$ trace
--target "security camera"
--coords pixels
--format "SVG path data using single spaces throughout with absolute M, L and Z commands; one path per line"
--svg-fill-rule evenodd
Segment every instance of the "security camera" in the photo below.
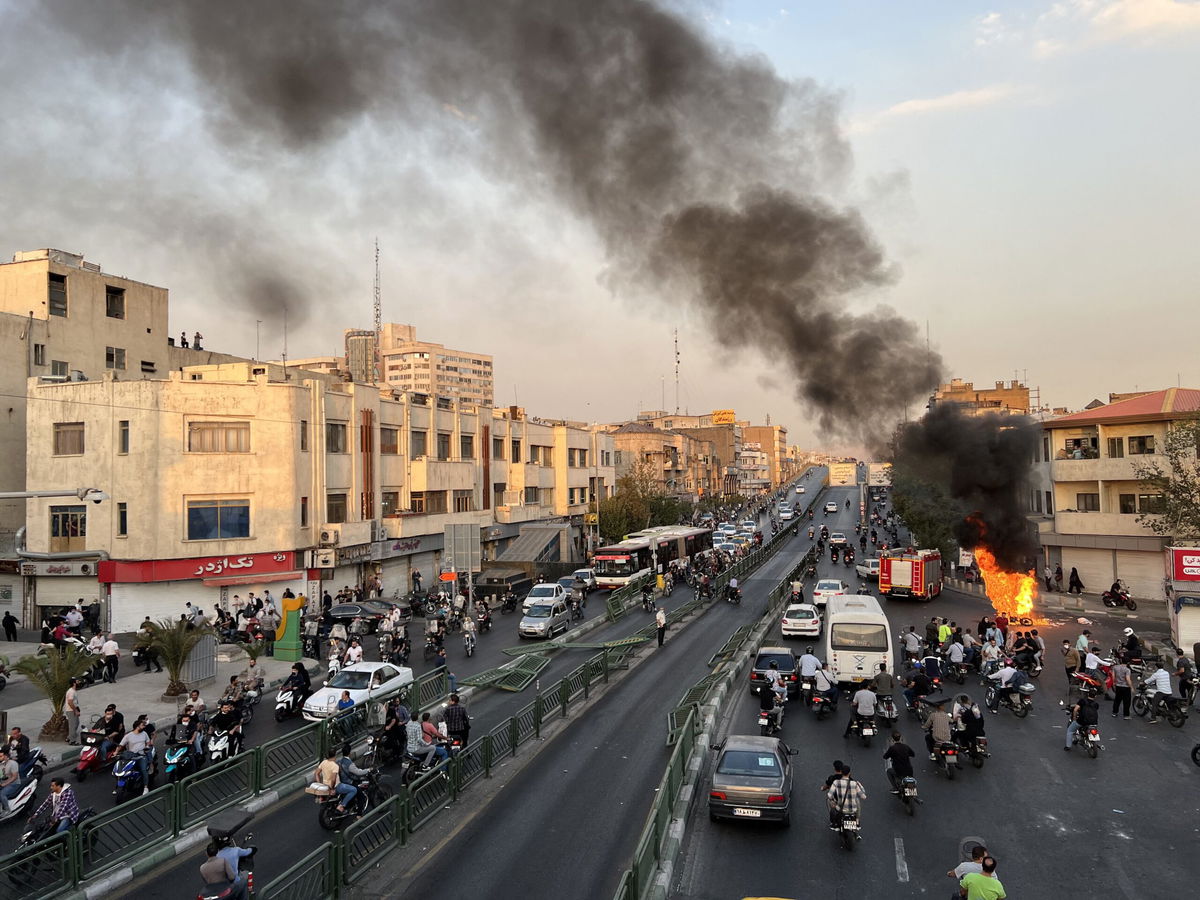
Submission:
M 94 503 L 98 504 L 106 500 L 110 499 L 110 495 L 98 489 L 89 488 L 87 489 L 82 489 L 79 494 L 81 500 L 89 500 Z

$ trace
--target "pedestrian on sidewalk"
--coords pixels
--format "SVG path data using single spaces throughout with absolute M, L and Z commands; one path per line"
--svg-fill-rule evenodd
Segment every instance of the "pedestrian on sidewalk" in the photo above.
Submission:
M 1061 564 L 1057 564 L 1055 570 L 1054 576 L 1055 582 L 1055 590 L 1061 592 L 1062 590 L 1063 576 L 1063 572 Z
M 69 687 L 65 695 L 64 710 L 69 727 L 67 743 L 71 745 L 79 745 L 80 709 L 77 697 L 77 691 L 80 686 L 79 678 L 70 678 Z
M 101 647 L 101 654 L 103 658 L 105 667 L 103 680 L 115 684 L 119 664 L 120 654 L 119 645 L 110 631 Z
M 1074 593 L 1081 594 L 1085 589 L 1076 568 L 1072 567 L 1070 571 L 1068 593 Z
M 1054 574 L 1053 571 L 1048 564 L 1044 567 L 1043 574 L 1046 589 L 1048 592 L 1054 590 L 1053 581 Z
M 664 644 L 667 621 L 664 609 L 661 606 L 657 608 L 655 620 L 657 628 L 657 636 L 658 646 L 662 647 Z
M 17 629 L 19 622 L 11 611 L 7 611 L 3 618 L 3 626 L 6 640 L 13 642 L 17 641 Z

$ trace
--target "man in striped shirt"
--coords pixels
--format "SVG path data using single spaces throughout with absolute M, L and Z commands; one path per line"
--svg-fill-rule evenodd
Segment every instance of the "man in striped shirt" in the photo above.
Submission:
M 860 818 L 861 802 L 866 799 L 866 791 L 860 783 L 852 779 L 849 766 L 842 766 L 840 778 L 833 781 L 827 793 L 830 811 L 830 828 L 835 831 L 839 830 L 843 817 Z

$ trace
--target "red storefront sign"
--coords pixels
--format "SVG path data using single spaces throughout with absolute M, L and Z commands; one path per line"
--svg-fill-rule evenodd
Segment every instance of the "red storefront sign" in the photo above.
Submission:
M 139 583 L 265 575 L 291 572 L 296 569 L 294 551 L 263 553 L 196 558 L 140 561 L 104 560 L 98 563 L 98 580 L 103 583 Z
M 1167 548 L 1167 552 L 1171 557 L 1171 563 L 1169 567 L 1172 579 L 1176 581 L 1200 581 L 1200 548 Z

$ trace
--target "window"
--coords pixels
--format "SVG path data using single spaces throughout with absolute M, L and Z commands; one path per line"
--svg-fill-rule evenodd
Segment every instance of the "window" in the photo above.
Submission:
M 380 454 L 393 455 L 399 454 L 399 441 L 398 430 L 395 428 L 382 427 L 380 431 Z
M 34 364 L 40 366 L 46 365 L 45 345 L 36 343 L 33 345 L 34 355 Z
M 475 454 L 474 447 L 474 436 L 469 434 L 460 435 L 460 458 L 467 460 L 474 459 Z
M 68 376 L 69 363 L 66 361 L 52 360 L 51 365 L 51 375 L 55 377 L 62 377 L 64 378 Z
M 343 493 L 331 493 L 327 495 L 326 512 L 326 522 L 331 524 L 342 523 L 346 521 L 347 509 L 347 494 Z
M 309 452 L 309 422 L 306 420 L 300 420 L 299 426 L 300 444 L 300 452 Z
M 70 506 L 50 506 L 51 524 L 51 539 L 69 539 L 86 537 L 86 505 L 74 505 Z
M 622 451 L 616 450 L 614 453 L 615 466 L 621 466 L 622 462 Z
M 248 499 L 187 501 L 187 540 L 212 540 L 242 538 L 250 538 L 250 508 Z
M 511 441 L 511 454 L 509 458 L 512 463 L 520 463 L 522 458 L 521 453 L 521 443 L 519 439 L 515 439 Z
M 526 505 L 536 505 L 538 501 L 538 489 L 535 487 L 526 487 L 524 493 L 524 501 Z
M 308 497 L 300 497 L 300 527 L 307 527 L 309 523 L 309 518 Z
M 385 517 L 397 515 L 400 507 L 400 492 L 395 490 L 391 491 L 386 490 L 381 493 L 382 515 Z
M 188 452 L 201 453 L 250 453 L 250 422 L 228 422 L 200 421 L 188 423 Z
M 1099 493 L 1078 493 L 1076 507 L 1078 511 L 1100 511 Z
M 126 351 L 122 348 L 106 347 L 106 369 L 124 370 L 126 367 Z
M 1120 494 L 1118 499 L 1119 511 L 1120 514 L 1132 514 L 1136 513 L 1136 496 L 1133 494 Z
M 326 423 L 326 453 L 331 454 L 341 454 L 347 452 L 347 426 L 343 423 Z
M 106 286 L 106 316 L 110 318 L 119 319 L 125 319 L 125 290 L 121 288 Z
M 1124 439 L 1120 437 L 1111 437 L 1107 439 L 1107 454 L 1109 458 L 1124 458 Z
M 1035 512 L 1040 513 L 1042 512 L 1042 501 L 1041 492 L 1034 490 L 1032 493 L 1033 508 Z
M 130 435 L 129 420 L 120 420 L 118 423 L 118 454 L 125 455 L 129 453 L 130 439 Z
M 1165 509 L 1165 503 L 1163 494 L 1140 494 L 1138 497 L 1138 509 L 1140 513 L 1147 514 L 1162 514 Z
M 419 458 L 427 455 L 427 432 L 415 430 L 411 432 L 410 449 L 410 458 Z
M 66 276 L 50 273 L 48 287 L 48 300 L 49 314 L 53 316 L 68 317 L 68 304 L 66 288 Z
M 1042 444 L 1043 458 L 1044 461 L 1050 461 L 1050 438 L 1044 435 Z
M 55 423 L 53 438 L 53 455 L 57 456 L 72 455 L 82 455 L 85 449 L 84 430 L 84 423 L 80 422 L 72 423 Z
M 125 538 L 128 534 L 127 511 L 127 503 L 120 501 L 117 505 L 117 536 Z
M 153 361 L 142 360 L 140 363 L 141 372 L 146 373 L 156 373 L 156 363 Z
M 1153 436 L 1130 436 L 1128 440 L 1129 451 L 1130 455 L 1146 455 L 1155 453 L 1155 442 Z
M 423 492 L 413 491 L 412 496 L 412 506 L 414 512 L 425 513 L 445 513 L 447 509 L 446 491 L 431 491 Z
M 437 458 L 440 460 L 447 460 L 450 456 L 451 434 L 439 432 L 437 435 Z
M 1054 515 L 1053 499 L 1053 495 L 1051 491 L 1045 491 L 1045 513 L 1049 515 Z
M 504 496 L 507 487 L 506 483 L 493 483 L 493 505 L 497 507 L 505 505 L 504 502 Z
M 504 438 L 492 438 L 492 458 L 495 460 L 504 460 Z
M 453 512 L 469 512 L 473 510 L 473 490 L 455 490 L 453 493 Z

